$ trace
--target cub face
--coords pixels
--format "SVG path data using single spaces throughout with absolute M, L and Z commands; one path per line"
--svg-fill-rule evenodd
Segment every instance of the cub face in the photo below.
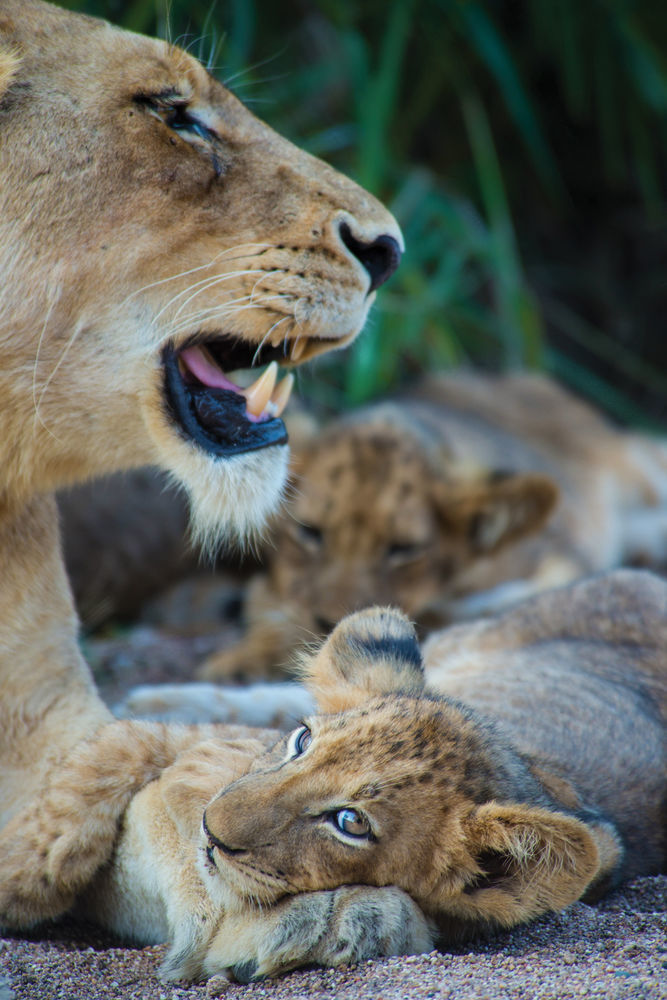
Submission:
M 276 595 L 299 608 L 298 625 L 317 634 L 326 634 L 343 615 L 373 603 L 396 604 L 417 621 L 426 625 L 446 599 L 455 597 L 464 573 L 477 561 L 493 555 L 542 527 L 558 499 L 556 485 L 546 476 L 516 473 L 499 475 L 480 469 L 463 469 L 444 450 L 434 453 L 398 405 L 382 404 L 333 423 L 308 443 L 296 457 L 293 499 L 276 527 L 275 548 L 270 554 L 270 580 Z
M 275 360 L 290 366 L 351 341 L 362 328 L 376 289 L 398 264 L 403 243 L 396 222 L 371 196 L 318 160 L 297 149 L 257 119 L 192 57 L 166 42 L 144 38 L 34 0 L 6 0 L 0 13 L 0 270 L 3 287 L 0 324 L 3 357 L 2 397 L 17 426 L 11 453 L 0 455 L 11 490 L 46 489 L 116 468 L 151 463 L 167 469 L 188 488 L 202 532 L 221 520 L 243 531 L 259 521 L 275 503 L 284 477 L 286 432 L 279 416 L 290 390 L 288 381 L 275 386 L 273 369 L 252 391 L 241 392 L 234 371 Z

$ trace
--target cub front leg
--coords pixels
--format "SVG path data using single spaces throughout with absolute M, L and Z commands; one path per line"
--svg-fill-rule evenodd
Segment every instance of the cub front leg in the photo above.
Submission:
M 427 953 L 434 948 L 434 930 L 415 902 L 404 892 L 394 887 L 351 886 L 289 897 L 268 910 L 249 910 L 228 915 L 223 919 L 205 957 L 202 970 L 207 977 L 224 971 L 243 983 L 275 976 L 304 965 L 340 967 L 383 956 Z

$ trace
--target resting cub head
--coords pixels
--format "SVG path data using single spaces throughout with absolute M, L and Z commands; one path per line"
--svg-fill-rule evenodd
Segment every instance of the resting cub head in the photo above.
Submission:
M 9 494 L 19 498 L 118 468 L 154 463 L 170 471 L 188 490 L 202 531 L 222 522 L 243 530 L 259 522 L 278 499 L 286 466 L 285 429 L 278 416 L 290 387 L 273 388 L 273 370 L 254 392 L 239 393 L 233 371 L 274 360 L 292 365 L 350 341 L 362 328 L 375 290 L 397 266 L 403 244 L 396 222 L 368 193 L 273 132 L 182 50 L 34 0 L 4 0 L 0 14 L 0 338 L 3 360 L 0 383 L 5 419 L 0 461 Z
M 411 618 L 428 625 L 428 614 L 445 599 L 457 596 L 457 585 L 474 562 L 497 554 L 542 527 L 554 508 L 558 494 L 556 485 L 544 475 L 511 473 L 464 467 L 448 453 L 447 448 L 421 427 L 399 403 L 375 405 L 334 422 L 305 443 L 296 456 L 294 498 L 277 525 L 275 547 L 269 554 L 271 581 L 279 596 L 299 607 L 298 623 L 306 630 L 325 635 L 340 618 L 351 611 L 375 603 L 398 604 Z
M 469 710 L 456 703 L 424 694 L 420 651 L 411 625 L 399 612 L 375 608 L 347 617 L 306 667 L 306 681 L 324 714 L 311 718 L 256 763 L 253 771 L 224 789 L 206 808 L 204 822 L 206 859 L 203 872 L 209 891 L 228 909 L 240 900 L 269 904 L 285 894 L 333 888 L 342 884 L 394 885 L 407 891 L 426 913 L 459 927 L 480 922 L 508 926 L 577 900 L 598 871 L 599 855 L 590 828 L 566 813 L 549 808 L 526 763 Z

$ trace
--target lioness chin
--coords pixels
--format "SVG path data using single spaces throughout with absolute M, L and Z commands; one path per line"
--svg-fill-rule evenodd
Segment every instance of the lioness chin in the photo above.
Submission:
M 257 730 L 252 739 L 236 727 L 220 728 L 219 737 L 184 746 L 175 763 L 130 802 L 114 859 L 78 905 L 94 920 L 143 942 L 169 940 L 172 946 L 162 973 L 169 977 L 201 977 L 227 971 L 244 980 L 304 964 L 340 965 L 374 955 L 428 950 L 435 933 L 444 943 L 491 927 L 510 927 L 566 906 L 583 896 L 590 901 L 625 879 L 664 870 L 666 850 L 664 823 L 667 649 L 667 584 L 645 572 L 618 571 L 540 596 L 494 620 L 453 627 L 431 638 L 424 649 L 425 673 L 412 625 L 394 609 L 370 608 L 344 619 L 317 653 L 303 663 L 303 679 L 319 710 L 268 749 L 276 734 Z M 64 793 L 85 796 L 85 777 L 79 786 Z
M 194 533 L 206 541 L 254 530 L 279 500 L 287 462 L 286 433 L 280 415 L 289 395 L 290 375 L 276 386 L 276 361 L 291 366 L 351 341 L 363 326 L 376 289 L 396 268 L 403 246 L 397 223 L 371 196 L 315 158 L 301 152 L 253 116 L 193 58 L 173 45 L 135 35 L 35 0 L 3 0 L 0 6 L 0 394 L 3 418 L 0 439 L 0 824 L 0 890 L 15 878 L 26 889 L 34 875 L 41 886 L 17 921 L 19 925 L 59 913 L 111 851 L 118 817 L 134 791 L 171 759 L 161 746 L 144 744 L 143 753 L 133 758 L 132 741 L 119 738 L 78 650 L 76 618 L 61 559 L 54 489 L 113 470 L 152 464 L 166 470 L 190 496 Z M 97 809 L 61 799 L 58 822 L 80 833 L 77 851 L 53 857 L 46 872 L 30 818 L 39 817 L 65 759 L 102 727 L 111 731 L 107 762 L 116 779 L 99 777 Z M 269 362 L 266 372 L 245 389 L 234 371 Z M 0 905 L 0 924 L 17 918 Z

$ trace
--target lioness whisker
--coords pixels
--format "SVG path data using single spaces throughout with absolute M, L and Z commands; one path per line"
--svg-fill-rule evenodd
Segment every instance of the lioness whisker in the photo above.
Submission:
M 229 309 L 227 304 L 205 308 L 192 313 L 181 323 L 170 327 L 167 341 L 185 330 L 190 330 L 204 319 L 221 319 L 240 314 L 246 311 L 256 310 L 277 311 L 266 304 L 270 301 L 284 298 L 279 295 L 267 296 L 263 303 L 251 303 L 248 295 L 231 303 L 235 308 Z
M 229 89 L 232 82 L 251 72 L 276 60 L 286 51 L 284 47 L 272 55 L 265 58 L 238 71 L 231 76 L 222 80 L 222 84 Z M 283 77 L 285 74 L 281 74 Z
M 212 287 L 217 283 L 230 279 L 258 273 L 260 269 L 256 268 L 233 272 L 227 272 L 204 278 L 187 286 L 187 287 L 176 294 L 163 306 L 154 318 L 154 323 L 166 312 L 182 297 L 192 293 L 178 308 L 175 314 L 176 317 L 186 308 L 189 302 L 198 295 Z
M 254 355 L 251 364 L 254 365 L 258 358 L 265 343 L 275 329 L 282 323 L 287 321 L 292 317 L 284 316 L 275 322 L 269 329 L 260 342 Z
M 52 437 L 56 440 L 58 439 L 42 420 L 39 410 L 44 393 L 57 369 L 60 361 L 47 380 L 37 400 L 37 374 L 39 359 L 43 341 L 53 309 L 55 303 L 60 294 L 60 288 L 56 290 L 58 294 L 52 297 L 49 293 L 48 305 L 37 346 L 33 368 L 32 389 L 32 394 L 35 418 L 49 434 Z
M 134 297 L 139 295 L 147 290 L 181 278 L 198 271 L 208 269 L 221 258 L 226 256 L 228 260 L 236 260 L 259 255 L 256 251 L 254 253 L 242 254 L 236 257 L 228 257 L 227 255 L 235 252 L 245 247 L 251 247 L 261 248 L 263 253 L 268 249 L 276 249 L 275 243 L 242 243 L 220 251 L 208 262 L 173 274 L 155 281 L 146 284 L 131 292 L 121 304 L 123 306 Z

